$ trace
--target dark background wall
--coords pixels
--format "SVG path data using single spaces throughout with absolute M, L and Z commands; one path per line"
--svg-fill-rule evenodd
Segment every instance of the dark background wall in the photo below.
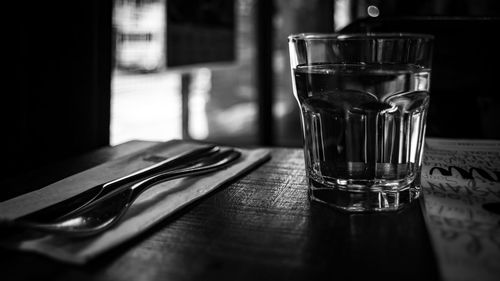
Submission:
M 4 7 L 3 12 L 8 19 L 4 26 L 6 33 L 3 45 L 8 47 L 4 53 L 6 73 L 2 89 L 2 101 L 3 109 L 1 113 L 2 126 L 3 172 L 10 174 L 56 161 L 108 144 L 109 138 L 111 57 L 112 43 L 111 23 L 112 17 L 112 0 L 89 0 L 85 1 L 15 1 Z
M 354 0 L 358 4 L 352 12 L 357 20 L 345 28 L 344 32 L 402 32 L 425 33 L 434 35 L 434 54 L 431 84 L 431 99 L 427 124 L 427 136 L 453 138 L 492 139 L 500 139 L 500 94 L 496 81 L 500 73 L 498 67 L 500 60 L 496 35 L 500 29 L 500 1 L 488 0 Z M 370 4 L 379 8 L 379 17 L 371 18 L 366 12 Z
M 500 57 L 498 50 L 497 38 L 493 35 L 500 31 L 500 17 L 471 17 L 427 16 L 390 16 L 388 17 L 368 18 L 357 20 L 343 30 L 345 32 L 406 32 L 431 34 L 435 37 L 431 86 L 431 99 L 427 124 L 427 136 L 434 137 L 482 139 L 500 139 L 500 94 L 497 84 L 497 78 L 499 74 Z

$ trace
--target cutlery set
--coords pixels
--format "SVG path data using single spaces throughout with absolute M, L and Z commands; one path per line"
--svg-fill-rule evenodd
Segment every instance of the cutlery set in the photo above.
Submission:
M 145 191 L 159 183 L 184 177 L 201 175 L 217 171 L 228 166 L 241 156 L 241 152 L 231 149 L 222 149 L 216 146 L 205 146 L 193 150 L 187 151 L 125 176 L 93 187 L 84 192 L 41 210 L 11 221 L 1 221 L 0 227 L 12 230 L 18 229 L 39 231 L 54 234 L 68 236 L 89 236 L 98 234 L 116 225 L 134 202 Z

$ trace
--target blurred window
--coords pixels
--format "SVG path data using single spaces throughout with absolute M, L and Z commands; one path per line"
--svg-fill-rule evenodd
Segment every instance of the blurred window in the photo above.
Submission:
M 114 13 L 115 49 L 115 66 L 112 83 L 111 144 L 116 144 L 133 139 L 141 139 L 161 141 L 182 137 L 202 140 L 246 144 L 254 144 L 257 140 L 256 132 L 257 104 L 256 96 L 255 67 L 256 58 L 255 37 L 254 0 L 237 0 L 233 4 L 232 0 L 188 1 L 148 0 L 115 0 Z M 220 23 L 226 24 L 231 14 L 235 15 L 234 60 L 195 64 L 201 61 L 211 60 L 210 56 L 223 56 L 227 46 L 216 45 L 222 40 L 213 40 L 209 34 L 223 38 L 234 35 L 218 32 L 213 26 Z M 174 19 L 170 31 L 174 33 L 176 39 L 169 46 L 183 52 L 172 59 L 172 63 L 177 63 L 181 57 L 194 58 L 193 65 L 170 67 L 167 58 L 169 43 L 167 39 L 167 4 L 181 5 L 169 11 Z M 211 21 L 202 27 L 178 25 L 179 21 L 187 16 L 187 20 L 196 25 L 201 20 Z M 188 122 L 183 125 L 183 102 L 185 107 Z M 196 53 L 201 46 L 212 53 Z M 234 11 L 226 12 L 228 2 Z M 215 14 L 221 18 L 215 19 L 206 16 Z M 188 4 L 195 8 L 190 15 Z

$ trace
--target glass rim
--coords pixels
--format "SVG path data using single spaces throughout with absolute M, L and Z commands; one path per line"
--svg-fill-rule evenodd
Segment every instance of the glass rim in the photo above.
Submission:
M 420 39 L 433 40 L 435 36 L 428 34 L 421 33 L 391 32 L 368 32 L 366 33 L 304 33 L 292 34 L 288 36 L 288 41 L 299 40 L 336 40 L 340 41 L 347 40 L 356 40 L 379 39 L 393 40 L 410 39 Z

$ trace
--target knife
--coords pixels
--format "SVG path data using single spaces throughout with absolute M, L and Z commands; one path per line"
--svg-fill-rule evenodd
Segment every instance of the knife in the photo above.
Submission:
M 107 194 L 117 188 L 126 185 L 130 185 L 144 178 L 160 171 L 182 167 L 200 158 L 217 152 L 220 148 L 212 145 L 208 145 L 184 152 L 132 173 L 116 179 L 100 184 L 74 196 L 19 218 L 16 220 L 36 222 L 49 222 L 63 216 L 68 213 L 73 212 L 84 207 L 103 195 Z

